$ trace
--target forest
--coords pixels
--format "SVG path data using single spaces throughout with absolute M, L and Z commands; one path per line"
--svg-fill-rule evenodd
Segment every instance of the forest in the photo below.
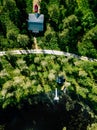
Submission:
M 36 129 L 45 130 L 97 130 L 97 61 L 83 61 L 79 59 L 72 57 L 61 56 L 41 54 L 12 55 L 9 50 L 24 49 L 34 49 L 34 37 L 32 33 L 28 31 L 28 25 L 27 21 L 29 13 L 34 13 L 32 12 L 33 0 L 0 0 L 0 51 L 7 51 L 6 55 L 0 57 L 0 123 L 0 130 L 38 130 Z M 40 13 L 45 15 L 45 29 L 43 34 L 37 36 L 37 43 L 39 48 L 42 49 L 58 50 L 72 53 L 76 54 L 80 56 L 86 56 L 90 58 L 97 58 L 97 48 L 96 44 L 97 40 L 97 1 L 95 0 L 41 0 L 40 5 Z M 62 84 L 61 86 L 56 83 L 56 78 L 61 75 L 65 77 L 65 83 L 66 93 L 62 89 Z M 55 90 L 56 86 L 58 89 L 59 102 L 54 102 Z M 36 119 L 37 115 L 39 115 L 39 119 Z
M 44 34 L 42 37 L 38 37 L 38 43 L 40 47 L 40 48 L 55 49 L 78 54 L 90 57 L 97 58 L 97 48 L 96 44 L 97 38 L 96 36 L 97 32 L 97 21 L 96 16 L 97 18 L 97 14 L 96 7 L 97 9 L 97 4 L 96 0 L 80 0 L 82 1 L 76 0 L 53 0 L 45 0 L 47 1 L 43 0 L 40 3 L 40 12 L 44 14 L 45 16 L 45 23 L 46 25 Z M 33 43 L 33 37 L 31 33 L 27 29 L 27 24 L 28 14 L 33 12 L 32 11 L 32 0 L 11 0 L 5 1 L 7 0 L 1 0 L 0 5 L 0 50 L 6 50 L 14 48 L 31 48 Z

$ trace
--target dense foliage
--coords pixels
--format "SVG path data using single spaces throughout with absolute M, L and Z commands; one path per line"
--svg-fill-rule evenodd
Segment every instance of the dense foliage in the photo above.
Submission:
M 59 112 L 58 119 L 60 128 L 58 130 L 66 127 L 69 130 L 82 130 L 80 129 L 89 130 L 96 130 L 97 123 L 96 119 L 97 111 L 96 103 L 97 105 L 97 62 L 83 61 L 76 59 L 72 57 L 68 57 L 49 55 L 21 55 L 19 56 L 8 53 L 8 54 L 0 58 L 0 108 L 6 109 L 10 107 L 21 109 L 27 105 L 39 105 L 38 108 L 43 108 L 47 111 L 51 109 L 51 116 L 56 111 L 55 116 L 57 112 Z M 90 57 L 97 58 L 97 48 L 96 44 L 97 40 L 97 18 L 97 4 L 96 0 L 42 0 L 40 4 L 41 13 L 43 13 L 45 17 L 45 28 L 44 35 L 37 37 L 38 44 L 39 48 L 45 49 L 49 49 L 60 50 Z M 32 0 L 0 0 L 0 51 L 5 50 L 25 48 L 32 48 L 33 41 L 33 37 L 32 33 L 27 30 L 27 25 L 28 13 L 32 13 Z M 58 86 L 56 82 L 56 78 L 58 75 L 62 75 L 65 77 L 66 81 L 64 85 L 66 88 L 66 94 L 61 90 L 63 86 Z M 59 104 L 55 104 L 54 100 L 54 93 L 55 87 L 58 87 L 59 97 Z M 52 103 L 54 108 L 52 111 Z
M 40 48 L 55 49 L 76 53 L 82 55 L 84 55 L 97 58 L 97 49 L 96 44 L 97 40 L 96 36 L 97 32 L 97 26 L 96 22 L 97 12 L 96 10 L 97 4 L 96 0 L 95 1 L 87 0 L 80 0 L 82 1 L 76 0 L 72 0 L 74 1 L 68 0 L 48 0 L 42 0 L 40 4 L 41 10 L 40 10 L 45 16 L 45 20 L 46 28 L 43 37 L 38 37 L 38 43 L 40 47 Z M 6 50 L 9 48 L 30 48 L 33 43 L 33 37 L 30 31 L 29 33 L 27 29 L 27 25 L 28 13 L 32 13 L 32 0 L 2 0 L 0 3 L 0 50 Z
M 72 57 L 66 58 L 68 57 L 49 55 L 30 55 L 17 56 L 9 54 L 4 56 L 5 57 L 1 57 L 0 64 L 0 70 L 1 68 L 0 75 L 1 75 L 0 80 L 0 103 L 3 108 L 10 107 L 8 106 L 19 108 L 19 109 L 26 105 L 24 104 L 31 104 L 29 105 L 37 104 L 41 103 L 46 105 L 46 104 L 50 105 L 50 104 L 54 103 L 54 90 L 57 85 L 58 89 L 60 99 L 60 103 L 61 107 L 59 107 L 60 109 L 64 108 L 64 111 L 68 113 L 68 112 L 71 113 L 71 111 L 78 111 L 79 113 L 79 117 L 78 117 L 74 114 L 75 115 L 69 114 L 72 115 L 68 118 L 71 118 L 68 123 L 71 123 L 70 121 L 74 122 L 76 117 L 78 121 L 73 125 L 72 126 L 74 129 L 77 125 L 79 129 L 83 128 L 83 121 L 80 122 L 80 125 L 78 125 L 81 117 L 81 121 L 84 117 L 84 126 L 85 128 L 89 122 L 90 124 L 92 118 L 97 114 L 97 106 L 96 108 L 97 100 L 97 74 L 96 70 L 97 66 L 97 62 L 82 61 L 77 59 L 75 59 Z M 66 80 L 65 84 L 64 84 L 67 89 L 67 92 L 65 93 L 61 90 L 62 88 L 63 87 L 56 84 L 56 78 L 59 74 L 64 76 Z M 82 114 L 86 111 L 88 115 L 86 117 Z M 67 127 L 72 127 L 70 126 L 72 125 L 68 124 Z M 76 106 L 76 103 L 80 105 Z

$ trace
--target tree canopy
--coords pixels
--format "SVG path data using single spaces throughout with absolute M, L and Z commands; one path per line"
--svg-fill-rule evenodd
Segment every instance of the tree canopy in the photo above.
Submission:
M 34 49 L 34 39 L 35 35 L 28 31 L 27 18 L 28 20 L 28 14 L 32 13 L 33 1 L 31 0 L 1 0 L 0 3 L 0 51 L 8 51 L 8 53 L 0 58 L 0 108 L 4 110 L 8 109 L 9 107 L 16 108 L 20 110 L 27 105 L 30 106 L 34 109 L 33 106 L 44 107 L 46 111 L 50 110 L 52 114 L 53 113 L 57 112 L 62 114 L 58 114 L 59 121 L 60 125 L 58 123 L 58 130 L 66 127 L 69 130 L 94 130 L 97 125 L 97 61 L 83 61 L 79 59 L 73 58 L 72 56 L 68 57 L 61 56 L 36 54 L 20 55 L 12 55 L 10 52 L 11 49 Z M 40 49 L 45 49 L 60 50 L 66 52 L 70 52 L 79 55 L 86 56 L 92 58 L 97 58 L 97 48 L 96 44 L 97 40 L 96 34 L 97 36 L 97 1 L 95 0 L 41 0 L 40 5 L 40 13 L 44 14 L 45 18 L 45 29 L 43 35 L 37 35 L 37 44 Z M 59 86 L 56 82 L 56 77 L 61 75 L 65 77 L 65 81 L 64 86 L 66 87 L 66 91 L 63 91 L 63 86 Z M 58 89 L 58 93 L 60 101 L 57 103 L 54 102 L 55 90 L 56 86 Z M 69 119 L 65 118 L 69 117 Z
M 40 12 L 44 14 L 45 18 L 45 28 L 44 35 L 37 38 L 38 40 L 39 47 L 42 48 L 54 49 L 75 53 L 80 55 L 84 55 L 90 57 L 97 58 L 97 54 L 96 40 L 97 42 L 96 35 L 96 22 L 97 22 L 96 18 L 97 14 L 95 9 L 97 5 L 97 1 L 85 0 L 80 0 L 82 1 L 76 0 L 73 1 L 69 0 L 64 1 L 62 0 L 57 1 L 59 0 L 51 1 L 53 0 L 48 1 L 42 0 L 40 3 Z M 14 47 L 15 48 L 31 48 L 33 43 L 33 35 L 27 29 L 27 24 L 28 14 L 33 12 L 32 11 L 32 2 L 31 0 L 25 1 L 27 0 L 7 0 L 9 1 L 2 0 L 0 3 L 0 50 L 7 50 Z M 18 42 L 18 38 L 22 35 L 28 37 L 28 40 L 22 45 Z M 46 37 L 50 37 L 50 39 L 48 38 Z M 54 35 L 51 34 L 53 33 Z

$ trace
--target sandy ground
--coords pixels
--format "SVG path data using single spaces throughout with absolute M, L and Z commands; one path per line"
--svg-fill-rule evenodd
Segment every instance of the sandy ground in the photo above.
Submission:
M 31 48 L 38 49 L 39 49 L 38 45 L 37 44 L 37 39 L 38 38 L 34 37 L 34 46 Z

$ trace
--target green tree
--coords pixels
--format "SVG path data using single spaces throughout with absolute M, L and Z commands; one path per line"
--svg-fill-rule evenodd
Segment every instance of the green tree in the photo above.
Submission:
M 87 31 L 87 32 L 83 37 L 83 41 L 87 41 L 85 42 L 89 41 L 93 42 L 93 43 L 96 49 L 96 44 L 95 44 L 97 40 L 96 36 L 97 34 L 97 26 L 93 27 L 91 30 Z
M 92 42 L 90 41 L 85 41 L 87 42 L 79 43 L 78 46 L 78 50 L 79 54 L 90 57 L 96 58 L 97 56 L 97 51 L 94 46 Z
M 29 42 L 29 37 L 27 35 L 23 34 L 19 34 L 17 37 L 17 42 L 18 42 L 20 47 L 26 48 Z
M 41 42 L 41 47 L 44 48 L 45 47 L 51 49 L 49 48 L 54 49 L 58 49 L 58 44 L 57 40 L 58 42 L 57 36 L 53 28 L 48 24 L 47 29 L 44 35 L 44 37 Z
M 82 18 L 81 23 L 82 21 L 82 25 L 85 31 L 91 28 L 92 27 L 94 27 L 95 23 L 95 18 L 94 14 L 91 10 L 87 10 Z
M 62 32 L 59 33 L 59 45 L 62 51 L 64 48 L 64 51 L 74 52 L 75 53 L 76 52 L 77 54 L 77 36 L 80 30 L 81 29 L 77 27 L 78 19 L 75 15 L 71 15 L 69 16 L 64 19 L 63 18 L 62 24 L 63 22 L 63 27 L 61 28 L 63 28 Z
M 10 40 L 16 41 L 18 33 L 19 32 L 13 29 L 9 30 L 8 30 L 7 34 L 7 38 Z
M 55 31 L 58 31 L 59 19 L 60 13 L 59 9 L 59 5 L 57 4 L 51 4 L 49 8 L 48 7 L 48 12 L 50 20 L 50 23 L 52 27 L 53 27 Z

